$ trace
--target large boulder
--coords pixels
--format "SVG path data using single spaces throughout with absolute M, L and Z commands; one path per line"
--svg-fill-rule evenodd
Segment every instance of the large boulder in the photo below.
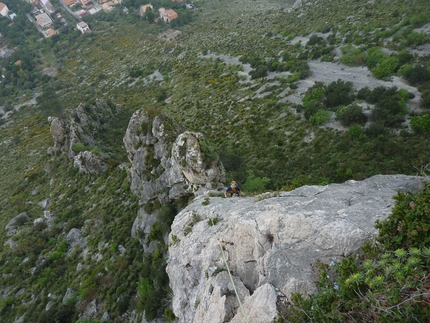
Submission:
M 313 282 L 316 278 L 312 266 L 318 260 L 328 263 L 355 253 L 365 241 L 374 239 L 377 233 L 374 224 L 375 220 L 385 219 L 390 213 L 394 205 L 393 197 L 399 190 L 404 191 L 422 186 L 423 178 L 403 175 L 382 176 L 378 175 L 360 182 L 350 181 L 343 184 L 332 184 L 325 186 L 305 186 L 290 192 L 281 192 L 278 196 L 261 200 L 257 198 L 229 198 L 211 197 L 208 205 L 202 205 L 202 197 L 198 196 L 195 201 L 176 216 L 169 239 L 169 257 L 167 269 L 173 294 L 173 309 L 180 322 L 208 322 L 202 313 L 210 311 L 221 311 L 212 314 L 211 322 L 220 323 L 227 319 L 224 312 L 227 307 L 236 311 L 232 322 L 244 322 L 238 309 L 228 304 L 228 298 L 216 297 L 209 291 L 214 290 L 213 275 L 226 268 L 221 246 L 238 287 L 245 286 L 249 293 L 241 292 L 241 298 L 247 313 L 255 312 L 249 322 L 271 322 L 276 304 L 275 290 L 288 297 L 296 291 L 306 295 L 316 290 Z M 198 217 L 202 220 L 196 223 Z M 260 312 L 257 308 L 265 309 Z
M 51 122 L 50 131 L 53 138 L 54 144 L 54 146 L 50 149 L 54 152 L 60 151 L 63 146 L 64 146 L 66 139 L 67 134 L 66 129 L 64 122 L 57 117 L 48 120 Z
M 15 235 L 18 227 L 22 226 L 22 225 L 30 220 L 30 218 L 27 213 L 28 212 L 22 212 L 13 218 L 9 221 L 5 228 L 8 236 Z

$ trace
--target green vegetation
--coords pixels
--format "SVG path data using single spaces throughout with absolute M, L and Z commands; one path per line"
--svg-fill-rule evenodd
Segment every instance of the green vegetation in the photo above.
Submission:
M 429 235 L 430 221 L 427 215 L 430 201 L 430 186 L 427 185 L 422 191 L 416 192 L 397 193 L 395 206 L 392 213 L 386 220 L 377 222 L 375 227 L 379 229 L 378 245 L 368 244 L 362 247 L 361 253 L 341 260 L 335 260 L 329 265 L 321 263 L 317 264 L 318 269 L 317 292 L 306 299 L 298 293 L 292 296 L 292 305 L 283 317 L 279 318 L 278 322 L 344 322 L 349 320 L 360 321 L 408 322 L 412 321 L 425 322 L 430 314 L 430 306 L 428 295 L 430 291 L 430 280 L 429 276 L 430 260 Z
M 166 0 L 153 1 L 153 6 L 177 9 L 181 18 L 168 25 L 153 22 L 154 11 L 141 18 L 134 13 L 144 1 L 124 0 L 128 15 L 119 7 L 110 12 L 84 17 L 94 33 L 82 35 L 72 27 L 77 23 L 56 0 L 51 1 L 69 23 L 59 27 L 59 35 L 44 40 L 26 17 L 30 5 L 25 1 L 3 0 L 17 16 L 14 21 L 0 17 L 0 46 L 16 50 L 9 58 L 1 58 L 0 109 L 0 232 L 2 237 L 0 255 L 0 287 L 25 289 L 21 294 L 12 293 L 0 301 L 1 321 L 12 322 L 26 313 L 25 322 L 75 322 L 89 304 L 97 298 L 115 323 L 124 321 L 131 310 L 145 311 L 148 319 L 164 314 L 168 320 L 174 321 L 169 305 L 168 279 L 165 271 L 167 247 L 164 238 L 181 203 L 162 205 L 153 201 L 144 206 L 146 212 L 156 214 L 157 220 L 146 239 L 156 250 L 144 257 L 138 239 L 130 239 L 130 231 L 140 205 L 130 191 L 126 172 L 117 166 L 128 161 L 122 140 L 132 112 L 144 108 L 151 117 L 165 112 L 173 121 L 168 125 L 205 133 L 201 143 L 206 162 L 213 161 L 218 153 L 226 169 L 226 179 L 239 181 L 245 193 L 257 194 L 267 190 L 290 189 L 303 185 L 358 180 L 377 174 L 416 173 L 415 166 L 429 160 L 430 61 L 420 46 L 429 43 L 429 35 L 419 28 L 430 22 L 428 0 L 374 2 L 331 0 L 297 8 L 288 14 L 284 9 L 295 1 L 253 1 L 231 2 L 198 1 L 196 10 L 184 10 L 179 3 Z M 67 117 L 81 104 L 90 121 L 88 131 L 97 143 L 77 142 L 72 149 L 76 152 L 90 150 L 108 161 L 108 172 L 100 175 L 79 174 L 72 166 L 72 161 L 60 152 L 49 156 L 46 152 L 52 143 L 47 116 Z M 360 88 L 343 79 L 316 84 L 301 95 L 301 85 L 309 83 L 312 72 L 309 62 L 336 62 L 339 55 L 340 64 L 368 67 L 374 76 L 386 80 L 398 75 L 415 89 L 420 97 L 412 111 L 410 104 L 413 95 L 404 89 L 391 86 Z M 411 254 L 411 245 L 388 251 L 390 268 L 398 263 L 404 268 L 417 260 L 421 269 L 426 262 L 426 248 L 417 246 L 421 255 Z M 344 270 L 342 285 L 348 298 L 357 285 L 373 292 L 367 283 L 363 265 L 358 263 Z M 4 229 L 9 220 L 21 212 L 27 212 L 32 220 L 20 226 L 17 236 L 8 237 Z M 386 285 L 393 286 L 393 300 L 397 298 L 394 276 L 377 272 L 383 263 L 381 257 L 373 259 L 374 272 L 368 278 L 376 282 L 381 275 Z M 87 246 L 71 245 L 65 238 L 71 229 L 78 229 Z M 33 226 L 33 221 L 44 216 L 44 211 L 52 212 L 53 218 Z M 77 293 L 64 305 L 61 300 L 69 287 Z M 197 215 L 183 233 L 190 233 L 201 217 Z M 45 211 L 37 203 L 51 198 L 51 203 Z M 340 122 L 342 130 L 326 127 L 330 116 L 330 125 Z M 96 108 L 99 97 L 107 101 L 107 106 Z M 284 97 L 291 94 L 299 99 L 293 104 Z M 394 253 L 401 248 L 408 254 L 402 258 Z M 405 277 L 407 283 L 418 275 L 418 271 Z M 157 167 L 159 162 L 149 153 L 147 157 Z M 216 218 L 208 219 L 208 225 L 217 225 Z M 361 281 L 345 285 L 348 278 Z M 152 124 L 141 124 L 144 133 Z M 176 38 L 166 36 L 178 30 Z M 50 300 L 55 304 L 45 310 Z

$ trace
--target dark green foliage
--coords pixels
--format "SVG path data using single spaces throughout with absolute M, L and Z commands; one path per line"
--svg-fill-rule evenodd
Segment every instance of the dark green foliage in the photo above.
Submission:
M 347 105 L 353 102 L 354 97 L 352 93 L 352 82 L 345 82 L 339 79 L 338 81 L 330 83 L 326 88 L 325 93 L 326 99 L 325 97 L 324 103 L 328 108 L 332 108 L 336 107 L 340 105 Z
M 176 10 L 178 14 L 178 18 L 177 18 L 170 22 L 170 24 L 172 28 L 182 26 L 191 23 L 193 20 L 193 16 L 192 11 L 188 10 L 180 9 L 182 10 Z
M 365 130 L 365 134 L 370 137 L 372 137 L 374 138 L 387 133 L 388 131 L 384 124 L 379 122 L 372 122 Z
M 403 90 L 398 91 L 395 87 L 390 88 L 378 87 L 373 90 L 366 88 L 361 89 L 357 94 L 357 98 L 365 100 L 368 102 L 376 105 L 371 114 L 374 121 L 382 126 L 391 127 L 398 127 L 404 121 L 404 117 L 408 111 L 405 101 Z M 406 95 L 408 100 L 410 95 Z
M 147 238 L 147 242 L 154 241 L 158 242 L 157 248 L 152 254 L 145 257 L 143 265 L 145 269 L 141 274 L 140 280 L 137 286 L 137 290 L 139 295 L 139 304 L 145 311 L 145 318 L 149 321 L 162 314 L 162 311 L 167 307 L 167 302 L 160 301 L 166 298 L 168 291 L 168 277 L 165 271 L 166 264 L 165 259 L 165 255 L 167 248 L 164 243 L 164 238 L 170 231 L 170 227 L 178 210 L 184 207 L 179 202 L 173 203 L 163 204 L 159 210 L 156 217 L 157 221 L 153 225 L 152 229 Z
M 270 181 L 270 179 L 266 177 L 257 177 L 255 176 L 253 171 L 249 169 L 248 174 L 247 181 L 243 184 L 242 189 L 244 191 L 254 193 L 261 193 L 265 191 L 266 190 L 266 186 Z
M 420 106 L 425 109 L 430 109 L 430 90 L 423 92 L 422 96 L 421 97 Z
M 226 171 L 228 181 L 229 180 L 235 180 L 238 182 L 244 182 L 246 178 L 246 165 L 244 162 L 244 158 L 237 154 L 232 151 L 221 150 L 219 156 L 222 163 Z
M 47 87 L 39 97 L 37 97 L 36 101 L 42 112 L 45 116 L 62 116 L 64 111 L 64 108 L 60 101 L 58 96 L 55 90 L 51 87 Z
M 336 112 L 336 116 L 339 121 L 340 121 L 342 125 L 346 126 L 350 126 L 354 124 L 364 125 L 366 123 L 367 119 L 362 110 L 362 107 L 357 105 L 353 104 L 337 110 Z
M 394 94 L 393 96 L 386 96 L 386 100 L 378 102 L 375 107 L 372 111 L 371 116 L 375 122 L 379 122 L 385 126 L 395 128 L 399 127 L 402 122 L 404 121 L 404 117 L 408 111 L 406 106 L 403 100 Z
M 426 68 L 425 66 L 421 65 L 415 65 L 408 69 L 404 72 L 403 76 L 410 85 L 417 86 L 423 84 L 428 81 L 430 80 L 430 73 Z
M 311 46 L 324 42 L 324 39 L 321 37 L 316 35 L 312 35 L 309 39 L 308 43 L 306 44 Z
M 257 66 L 256 69 L 251 71 L 250 74 L 252 79 L 262 78 L 266 76 L 267 76 L 268 72 L 268 67 L 264 65 L 259 65 L 261 66 Z
M 430 187 L 428 184 L 423 190 L 417 193 L 411 192 L 400 192 L 394 197 L 396 204 L 390 216 L 385 221 L 377 221 L 375 227 L 380 230 L 378 240 L 389 250 L 395 250 L 399 248 L 407 248 L 414 247 L 421 248 L 430 245 Z
M 217 160 L 218 156 L 216 152 L 215 147 L 208 142 L 205 138 L 201 138 L 199 141 L 200 147 L 203 154 L 203 159 L 209 164 L 210 164 Z
M 402 65 L 410 63 L 413 59 L 413 55 L 409 52 L 406 50 L 402 50 L 404 51 L 399 52 L 397 58 L 398 56 L 399 64 L 400 65 Z
M 417 133 L 430 133 L 430 114 L 426 114 L 422 116 L 415 116 L 411 117 L 410 123 L 412 130 L 416 132 Z
M 46 323 L 75 323 L 77 318 L 74 306 L 70 305 L 56 304 L 48 311 L 43 311 L 39 318 L 36 320 L 33 318 L 29 319 L 29 322 Z
M 145 316 L 146 320 L 150 321 L 163 313 L 164 308 L 168 305 L 166 301 L 163 302 L 166 298 L 168 290 L 168 277 L 165 269 L 166 265 L 163 254 L 165 253 L 164 246 L 162 249 L 158 249 L 151 255 L 146 256 L 144 262 L 143 267 L 145 270 L 141 272 L 141 277 L 137 287 L 137 291 L 139 295 L 140 305 L 145 311 Z

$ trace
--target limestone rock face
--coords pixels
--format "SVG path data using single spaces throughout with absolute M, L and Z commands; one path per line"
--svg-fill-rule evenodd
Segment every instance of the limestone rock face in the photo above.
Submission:
M 210 277 L 205 285 L 202 286 L 201 294 L 207 296 L 202 298 L 202 300 L 196 300 L 197 309 L 195 315 L 195 322 L 204 322 L 209 323 L 226 322 L 230 321 L 238 310 L 239 304 L 236 296 L 235 295 L 234 288 L 227 272 L 223 271 L 214 277 Z M 249 291 L 238 277 L 234 277 L 234 283 L 241 299 L 249 296 Z
M 332 184 L 325 186 L 305 186 L 290 192 L 281 192 L 279 196 L 260 200 L 256 198 L 229 198 L 211 197 L 208 205 L 202 205 L 203 196 L 197 197 L 195 201 L 176 216 L 169 239 L 169 259 L 167 269 L 173 294 L 173 310 L 181 323 L 202 322 L 220 323 L 231 319 L 234 323 L 245 322 L 240 311 L 230 298 L 231 290 L 224 278 L 225 272 L 215 273 L 227 268 L 219 245 L 225 249 L 224 253 L 245 307 L 250 322 L 272 322 L 276 307 L 276 301 L 280 295 L 290 296 L 294 292 L 308 294 L 316 291 L 313 282 L 316 278 L 311 266 L 318 259 L 326 263 L 356 253 L 365 240 L 373 240 L 377 233 L 373 223 L 378 219 L 386 219 L 395 203 L 392 198 L 398 190 L 405 191 L 420 187 L 424 178 L 401 175 L 382 176 L 378 175 L 360 182 L 350 180 L 343 184 Z M 219 218 L 218 224 L 211 226 L 208 222 L 208 218 Z M 195 223 L 196 214 L 202 221 Z M 205 313 L 211 313 L 212 318 L 206 317 Z M 249 295 L 242 287 L 248 289 Z
M 53 138 L 54 144 L 52 150 L 56 152 L 56 151 L 60 151 L 62 147 L 65 143 L 66 137 L 66 129 L 63 121 L 62 121 L 57 117 L 53 118 L 52 117 L 50 131 Z
M 139 239 L 139 241 L 144 248 L 144 253 L 152 253 L 155 249 L 157 245 L 157 241 L 151 241 L 147 246 L 147 238 L 152 229 L 153 224 L 156 222 L 156 217 L 150 215 L 145 212 L 142 207 L 139 211 L 138 215 L 134 221 L 131 232 L 131 237 L 134 239 Z
M 266 283 L 255 290 L 255 291 L 249 298 L 244 306 L 244 311 L 247 318 L 247 322 L 252 323 L 268 323 L 277 322 L 274 320 L 277 316 L 277 309 L 276 304 L 278 297 L 274 287 L 270 284 Z M 243 314 L 240 310 L 238 313 L 230 323 L 241 323 L 246 322 L 243 318 Z
M 201 134 L 192 132 L 182 132 L 175 122 L 164 115 L 158 114 L 154 115 L 142 110 L 135 112 L 131 118 L 123 141 L 125 145 L 131 165 L 129 169 L 130 189 L 138 197 L 142 205 L 153 199 L 157 199 L 162 203 L 177 199 L 187 194 L 192 194 L 202 187 L 211 188 L 215 187 L 224 180 L 225 171 L 216 154 L 213 153 Z
M 216 184 L 221 180 L 224 180 L 224 170 L 221 163 L 218 160 L 217 155 L 211 152 L 201 133 L 190 132 L 188 131 L 179 135 L 174 144 L 173 143 L 172 154 L 175 162 L 179 167 L 183 175 L 189 183 L 193 184 L 202 185 L 209 189 L 216 188 Z

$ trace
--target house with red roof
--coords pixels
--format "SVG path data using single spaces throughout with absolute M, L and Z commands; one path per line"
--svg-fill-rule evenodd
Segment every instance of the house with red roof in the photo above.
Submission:
M 160 8 L 159 11 L 160 15 L 160 19 L 161 17 L 165 23 L 168 23 L 173 20 L 177 18 L 178 18 L 178 14 L 173 10 L 169 9 L 167 10 L 164 8 Z
M 8 15 L 9 10 L 5 3 L 0 2 L 0 15 L 5 16 L 3 17 L 7 17 Z

